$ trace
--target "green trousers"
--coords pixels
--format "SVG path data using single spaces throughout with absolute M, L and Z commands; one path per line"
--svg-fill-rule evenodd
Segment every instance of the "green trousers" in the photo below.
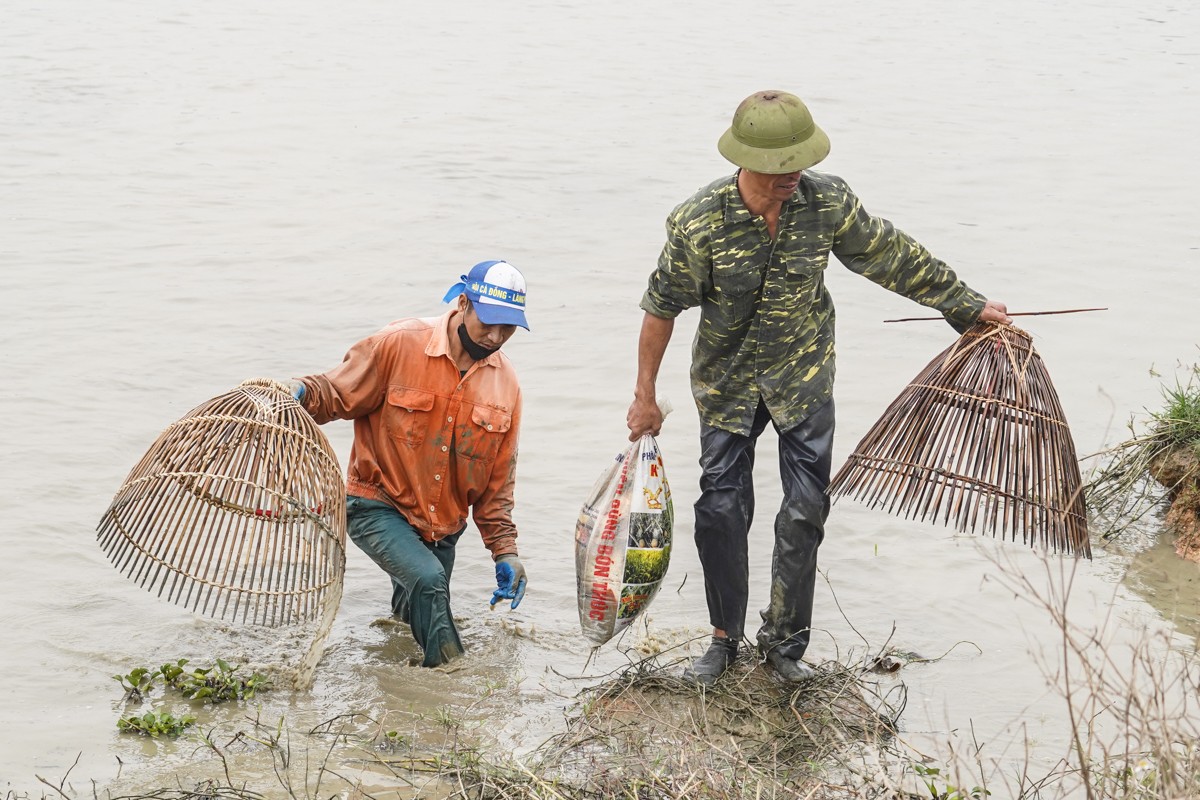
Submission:
M 455 557 L 455 546 L 462 531 L 435 542 L 426 542 L 398 510 L 385 503 L 351 496 L 347 498 L 347 528 L 351 540 L 389 575 L 393 586 L 392 613 L 410 626 L 414 638 L 424 651 L 423 667 L 438 666 L 465 652 L 451 614 L 449 584 Z

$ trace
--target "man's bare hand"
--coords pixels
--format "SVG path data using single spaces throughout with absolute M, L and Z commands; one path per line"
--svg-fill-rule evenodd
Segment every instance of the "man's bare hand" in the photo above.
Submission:
M 997 301 L 988 300 L 980 314 L 979 321 L 984 322 L 994 322 L 1008 325 L 1012 323 L 1012 318 L 1008 315 L 1006 304 Z
M 660 433 L 663 421 L 663 413 L 654 399 L 640 399 L 636 396 L 627 413 L 627 425 L 630 430 L 629 441 L 636 441 L 643 435 L 647 433 L 656 436 Z

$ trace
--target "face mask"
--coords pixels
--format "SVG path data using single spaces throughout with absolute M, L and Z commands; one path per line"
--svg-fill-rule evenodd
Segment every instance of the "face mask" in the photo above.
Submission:
M 477 343 L 469 337 L 464 324 L 460 324 L 457 330 L 460 341 L 463 347 L 467 353 L 473 360 L 478 361 L 485 359 L 492 354 L 496 352 L 499 348 L 487 348 Z

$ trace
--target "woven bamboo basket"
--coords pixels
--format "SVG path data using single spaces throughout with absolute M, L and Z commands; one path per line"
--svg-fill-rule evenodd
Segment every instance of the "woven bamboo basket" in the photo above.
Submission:
M 125 480 L 98 525 L 98 541 L 116 568 L 146 589 L 195 612 L 216 618 L 273 627 L 332 617 L 341 598 L 345 561 L 345 489 L 335 453 L 313 419 L 294 399 L 286 386 L 267 380 L 252 380 L 195 408 L 164 431 Z
M 984 532 L 1067 554 L 1091 556 L 1081 478 L 1074 444 L 1054 387 L 1028 333 L 1012 326 L 979 322 L 933 360 L 909 384 L 862 439 L 830 483 L 831 497 L 847 496 L 896 515 L 950 525 L 962 532 Z

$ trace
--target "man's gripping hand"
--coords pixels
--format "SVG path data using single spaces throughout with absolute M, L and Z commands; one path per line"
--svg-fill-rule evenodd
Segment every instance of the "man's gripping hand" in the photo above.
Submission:
M 665 414 L 661 406 L 653 399 L 643 399 L 636 396 L 627 413 L 627 425 L 630 431 L 629 441 L 637 441 L 643 435 L 648 433 L 654 436 L 659 435 L 662 427 Z
M 979 322 L 994 322 L 1008 325 L 1012 323 L 1012 318 L 1008 315 L 1006 305 L 1000 302 L 991 300 L 987 300 L 978 318 Z
M 296 380 L 289 380 L 283 382 L 287 387 L 295 400 L 303 405 L 304 398 L 306 393 L 306 388 L 303 382 Z
M 512 554 L 500 556 L 495 563 L 495 572 L 498 589 L 493 592 L 490 604 L 493 608 L 502 599 L 508 599 L 512 601 L 510 607 L 516 609 L 523 598 L 525 592 L 527 581 L 525 570 L 518 557 Z

